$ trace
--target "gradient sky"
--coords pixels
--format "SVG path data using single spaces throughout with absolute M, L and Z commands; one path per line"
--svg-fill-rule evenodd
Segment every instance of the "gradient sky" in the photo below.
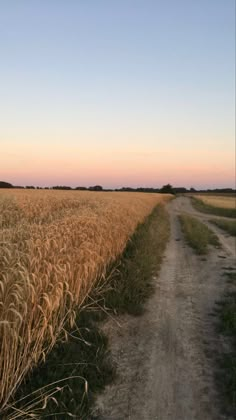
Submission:
M 26 0 L 0 0 L 0 179 L 14 184 L 47 186 L 56 185 L 86 186 L 100 184 L 106 187 L 133 186 L 160 186 L 168 182 L 176 186 L 203 188 L 208 187 L 234 187 L 235 181 L 235 8 L 235 0 Z

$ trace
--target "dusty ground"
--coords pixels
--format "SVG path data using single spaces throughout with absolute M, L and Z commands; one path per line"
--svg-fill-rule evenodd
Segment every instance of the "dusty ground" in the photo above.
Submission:
M 141 317 L 131 317 L 127 316 L 119 318 L 120 327 L 111 320 L 104 327 L 110 338 L 112 357 L 117 365 L 118 375 L 115 383 L 107 387 L 104 393 L 98 397 L 94 414 L 95 418 L 102 420 L 216 420 L 230 419 L 220 412 L 219 401 L 214 382 L 214 359 L 212 355 L 220 344 L 215 334 L 214 319 L 211 315 L 215 301 L 224 294 L 225 281 L 222 275 L 226 266 L 235 267 L 235 240 L 211 224 L 211 227 L 217 234 L 222 244 L 222 249 L 212 249 L 207 257 L 196 256 L 190 248 L 185 244 L 177 217 L 180 212 L 192 214 L 206 222 L 210 217 L 194 210 L 189 199 L 185 197 L 179 197 L 171 202 L 168 206 L 171 222 L 171 237 L 166 250 L 161 272 L 156 281 L 156 292 L 148 302 L 145 314 Z

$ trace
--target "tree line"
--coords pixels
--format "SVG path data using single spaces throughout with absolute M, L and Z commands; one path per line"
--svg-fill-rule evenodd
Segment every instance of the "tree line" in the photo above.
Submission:
M 106 191 L 131 192 L 135 192 L 158 193 L 168 193 L 172 194 L 187 193 L 205 192 L 218 193 L 235 193 L 236 191 L 235 189 L 229 188 L 204 189 L 196 189 L 192 187 L 190 189 L 183 187 L 174 187 L 170 184 L 163 185 L 161 188 L 145 187 L 139 187 L 135 188 L 131 187 L 124 187 L 113 189 L 105 189 L 100 185 L 96 185 L 88 187 L 80 186 L 73 188 L 69 186 L 63 186 L 59 185 L 50 187 L 39 187 L 31 185 L 27 186 L 16 186 L 4 181 L 0 181 L 0 188 L 10 188 L 35 189 L 68 190 L 91 191 Z

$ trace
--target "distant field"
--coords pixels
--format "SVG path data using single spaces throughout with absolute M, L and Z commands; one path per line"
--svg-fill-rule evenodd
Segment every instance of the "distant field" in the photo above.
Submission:
M 191 195 L 192 203 L 196 210 L 205 213 L 220 216 L 231 218 L 236 218 L 236 198 L 232 196 L 208 194 L 202 195 L 204 194 L 195 194 Z
M 67 191 L 23 190 L 0 190 L 0 359 L 0 369 L 1 375 L 0 396 L 1 408 L 7 403 L 28 371 L 44 357 L 54 344 L 66 321 L 73 323 L 75 315 L 74 308 L 82 306 L 84 300 L 96 282 L 105 276 L 107 267 L 120 256 L 138 224 L 142 222 L 158 203 L 164 203 L 170 199 L 169 195 L 137 193 L 116 193 Z
M 202 201 L 206 204 L 216 207 L 218 207 L 230 209 L 235 209 L 236 207 L 236 197 L 229 196 L 225 196 L 207 195 L 198 195 L 194 196 L 198 199 L 199 199 Z

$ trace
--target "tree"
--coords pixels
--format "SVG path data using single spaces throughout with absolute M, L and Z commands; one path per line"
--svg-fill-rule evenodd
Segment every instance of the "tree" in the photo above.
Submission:
M 69 186 L 62 186 L 58 185 L 60 186 L 53 186 L 52 189 L 55 190 L 69 190 L 73 189 Z
M 103 189 L 103 187 L 99 185 L 96 185 L 88 188 L 90 189 L 88 190 L 93 191 L 102 191 Z
M 188 192 L 188 190 L 184 187 L 176 187 L 173 189 L 175 194 L 182 194 Z
M 165 185 L 160 189 L 160 193 L 162 193 L 173 194 L 174 192 L 173 188 L 171 184 L 167 184 Z
M 1 181 L 0 182 L 0 188 L 13 188 L 13 185 L 7 182 Z

